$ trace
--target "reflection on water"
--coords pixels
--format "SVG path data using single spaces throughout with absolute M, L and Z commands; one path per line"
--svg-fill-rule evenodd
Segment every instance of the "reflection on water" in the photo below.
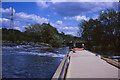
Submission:
M 9 47 L 7 45 L 5 48 L 5 45 L 2 49 L 2 53 L 3 73 L 2 77 L 5 78 L 51 78 L 56 70 L 68 49 L 67 47 L 61 48 L 52 48 L 40 46 L 23 45 L 19 46 Z M 46 49 L 50 49 L 47 51 Z M 51 51 L 49 51 L 50 50 L 51 48 Z

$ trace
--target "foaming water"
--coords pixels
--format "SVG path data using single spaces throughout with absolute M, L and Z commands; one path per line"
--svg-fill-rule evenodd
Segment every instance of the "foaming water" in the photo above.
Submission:
M 55 57 L 61 57 L 62 58 L 66 55 L 64 54 L 59 54 L 47 52 L 45 53 L 32 52 L 19 52 L 19 54 L 23 55 L 21 54 L 26 55 L 33 55 L 42 56 Z
M 6 55 L 4 54 L 9 55 L 14 54 L 15 55 L 35 55 L 42 56 L 55 57 L 59 57 L 63 58 L 65 55 L 68 49 L 67 47 L 61 48 L 53 48 L 40 46 L 36 46 L 34 47 L 30 45 L 21 45 L 12 47 L 7 46 L 3 46 L 2 51 L 3 49 L 3 55 Z M 45 49 L 49 49 L 48 51 Z M 50 50 L 50 53 L 49 51 Z M 8 53 L 9 51 L 9 54 Z
M 7 46 L 3 46 L 2 49 L 2 61 L 3 65 L 1 66 L 3 66 L 2 73 L 3 74 L 2 77 L 5 78 L 52 78 L 53 75 L 60 63 L 64 57 L 67 51 L 68 51 L 68 47 L 58 48 L 54 48 L 42 46 L 35 45 L 31 46 L 33 45 L 20 45 L 11 47 Z

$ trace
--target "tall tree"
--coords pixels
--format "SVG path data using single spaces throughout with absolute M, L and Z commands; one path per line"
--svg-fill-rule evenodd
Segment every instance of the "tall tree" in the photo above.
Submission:
M 99 18 L 97 19 L 91 19 L 88 21 L 83 20 L 79 25 L 79 29 L 81 30 L 78 30 L 83 32 L 79 32 L 77 33 L 81 33 L 83 39 L 89 42 L 90 40 L 93 47 L 94 46 L 102 46 L 104 49 L 113 50 L 119 51 L 118 47 L 120 46 L 119 44 L 120 42 L 120 24 L 119 13 L 120 13 L 119 11 L 111 10 L 106 10 L 108 11 L 104 11 L 99 14 Z

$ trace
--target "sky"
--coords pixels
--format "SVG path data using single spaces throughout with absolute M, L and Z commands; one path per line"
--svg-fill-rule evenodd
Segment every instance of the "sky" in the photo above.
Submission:
M 10 26 L 11 10 L 11 8 L 13 8 L 14 16 L 13 15 L 14 22 L 14 26 L 12 28 L 15 29 L 22 31 L 25 31 L 25 27 L 27 27 L 32 24 L 39 23 L 39 24 L 46 23 L 50 23 L 53 27 L 57 28 L 57 29 L 60 33 L 63 32 L 66 34 L 69 34 L 74 36 L 78 36 L 77 31 L 78 33 L 79 28 L 78 25 L 81 21 L 82 20 L 87 20 L 87 22 L 90 18 L 97 19 L 100 12 L 101 12 L 108 9 L 112 9 L 116 10 L 118 9 L 117 4 L 118 2 L 84 2 L 53 2 L 55 1 L 47 2 L 41 2 L 35 1 L 37 2 L 2 2 L 2 7 L 0 8 L 0 12 L 2 12 L 2 17 L 0 19 L 1 24 L 2 22 L 2 27 L 5 28 L 11 28 Z M 103 0 L 106 1 L 108 0 Z

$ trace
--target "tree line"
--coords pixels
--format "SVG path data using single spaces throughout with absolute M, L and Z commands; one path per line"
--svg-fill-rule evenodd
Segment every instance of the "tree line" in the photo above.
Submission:
M 33 26 L 33 24 L 27 27 L 26 27 L 24 32 L 18 31 L 20 30 L 10 29 L 2 28 L 2 38 L 3 42 L 8 43 L 6 42 L 15 43 L 19 43 L 17 44 L 21 43 L 26 42 L 43 43 L 49 44 L 53 47 L 56 47 L 69 46 L 66 44 L 73 40 L 81 40 L 79 39 L 81 38 L 70 35 L 65 35 L 64 32 L 59 33 L 56 28 L 50 25 L 50 23 L 46 24 L 48 23 L 39 24 L 37 23 L 35 24 Z
M 79 32 L 77 33 L 81 34 L 81 38 L 86 41 L 88 42 L 88 49 L 97 51 L 104 51 L 102 52 L 114 51 L 114 53 L 116 52 L 120 52 L 120 20 L 119 16 L 120 18 L 120 13 L 119 11 L 111 10 L 107 10 L 105 11 L 101 11 L 103 12 L 99 13 L 99 18 L 97 19 L 92 19 L 92 18 L 88 20 L 89 21 L 83 20 L 79 25 Z

